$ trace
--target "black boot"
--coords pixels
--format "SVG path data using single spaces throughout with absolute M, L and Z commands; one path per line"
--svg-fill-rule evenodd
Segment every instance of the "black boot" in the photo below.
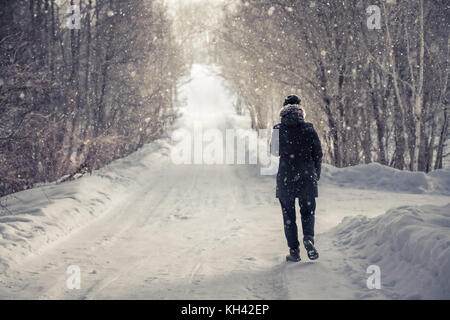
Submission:
M 303 243 L 307 252 L 308 257 L 310 260 L 314 260 L 318 259 L 319 255 L 319 254 L 314 245 L 314 240 L 313 236 L 305 235 L 303 239 Z
M 290 250 L 290 254 L 286 256 L 286 261 L 297 262 L 301 260 L 300 257 L 299 248 L 291 248 Z

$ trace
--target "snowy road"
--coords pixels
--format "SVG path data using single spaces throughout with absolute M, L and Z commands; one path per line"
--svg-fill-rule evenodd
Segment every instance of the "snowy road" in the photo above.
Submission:
M 284 259 L 286 249 L 278 203 L 273 198 L 273 185 L 268 181 L 263 182 L 248 173 L 248 166 L 178 166 L 167 163 L 165 175 L 149 177 L 149 184 L 141 189 L 115 209 L 69 237 L 47 248 L 41 255 L 27 260 L 8 283 L 12 288 L 4 288 L 0 293 L 3 298 L 92 299 L 128 298 L 133 299 L 278 299 L 360 298 L 374 294 L 359 284 L 351 283 L 344 273 L 343 254 L 335 249 L 329 236 L 319 235 L 317 241 L 322 258 L 315 262 L 309 262 L 303 249 L 302 254 L 303 262 L 296 264 L 287 264 Z M 356 196 L 353 190 L 326 188 L 318 208 L 318 230 L 323 231 L 326 219 L 338 219 L 332 212 L 350 211 L 348 198 L 360 204 L 361 192 Z M 81 269 L 81 290 L 68 290 L 66 286 L 66 270 L 69 265 L 78 265 Z M 365 200 L 395 201 L 387 198 L 388 193 L 367 192 Z M 372 211 L 374 215 L 384 212 L 381 206 Z M 412 196 L 403 195 L 405 201 L 413 200 Z M 418 201 L 427 202 L 428 198 L 424 197 Z M 340 191 L 339 197 L 333 194 Z
M 27 286 L 16 293 L 21 297 L 62 298 L 176 298 L 208 297 L 213 293 L 221 297 L 233 297 L 238 291 L 248 297 L 256 297 L 260 293 L 250 280 L 243 284 L 242 280 L 251 275 L 244 275 L 259 258 L 259 254 L 280 241 L 281 237 L 266 237 L 267 228 L 260 228 L 270 220 L 274 230 L 279 229 L 279 216 L 269 209 L 267 198 L 273 203 L 273 198 L 247 189 L 245 177 L 240 176 L 240 172 L 231 166 L 215 167 L 189 166 L 178 166 L 167 163 L 166 174 L 151 178 L 150 183 L 114 210 L 63 241 L 47 249 L 43 255 L 24 264 L 25 271 L 19 274 L 29 276 L 22 285 Z M 66 268 L 70 265 L 79 265 L 82 271 L 82 290 L 66 290 Z M 237 278 L 218 280 L 231 272 Z M 280 234 L 271 231 L 272 236 Z M 231 285 L 235 279 L 236 288 Z M 274 299 L 280 293 L 274 292 Z
M 274 196 L 274 178 L 259 175 L 258 167 L 246 165 L 174 165 L 168 155 L 158 158 L 150 170 L 142 170 L 140 179 L 145 182 L 134 186 L 117 202 L 98 218 L 14 265 L 0 283 L 0 299 L 115 299 L 332 299 L 385 298 L 384 292 L 367 289 L 364 281 L 356 281 L 348 276 L 348 256 L 336 247 L 334 235 L 328 231 L 339 223 L 344 216 L 361 214 L 374 218 L 394 206 L 427 204 L 444 205 L 449 202 L 449 196 L 352 189 L 322 183 L 319 193 L 317 213 L 317 244 L 321 257 L 318 261 L 309 262 L 302 247 L 301 251 L 302 263 L 290 264 L 285 262 L 286 248 L 279 205 Z M 200 108 L 198 115 L 210 114 L 207 109 L 214 107 L 207 103 L 210 98 L 199 99 L 197 93 L 204 90 L 205 81 L 210 84 L 206 94 L 220 96 L 216 108 L 227 104 L 220 81 L 201 69 L 204 79 L 194 79 L 187 86 L 191 93 L 186 96 L 189 107 Z M 81 271 L 81 288 L 72 290 L 66 288 L 67 268 L 71 265 L 78 265 Z M 353 270 L 365 278 L 366 268 Z M 219 119 L 222 112 L 216 110 Z

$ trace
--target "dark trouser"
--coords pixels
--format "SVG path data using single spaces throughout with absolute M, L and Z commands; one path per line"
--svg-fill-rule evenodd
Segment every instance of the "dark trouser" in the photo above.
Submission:
M 285 234 L 289 248 L 299 248 L 298 233 L 296 221 L 295 198 L 287 199 L 283 199 L 279 198 L 280 202 L 282 208 Z M 315 213 L 316 203 L 314 197 L 304 197 L 299 199 L 300 210 L 303 234 L 305 236 L 314 236 L 314 231 Z

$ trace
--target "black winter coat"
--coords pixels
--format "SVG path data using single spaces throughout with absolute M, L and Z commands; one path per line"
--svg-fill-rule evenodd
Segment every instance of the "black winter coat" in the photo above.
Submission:
M 320 178 L 322 157 L 323 155 L 320 140 L 312 124 L 304 121 L 300 112 L 294 107 L 290 107 L 282 112 L 281 123 L 274 126 L 274 130 L 272 134 L 271 150 L 272 154 L 281 156 L 278 169 L 276 195 L 277 198 L 318 197 L 318 190 L 317 183 Z M 277 132 L 279 136 L 277 145 Z

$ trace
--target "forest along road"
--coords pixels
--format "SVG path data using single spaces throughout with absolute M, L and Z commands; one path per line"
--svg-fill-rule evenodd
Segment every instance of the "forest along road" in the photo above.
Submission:
M 275 181 L 273 177 L 261 176 L 257 167 L 250 165 L 175 165 L 167 155 L 161 158 L 156 171 L 142 171 L 148 182 L 98 219 L 61 240 L 44 248 L 38 255 L 33 255 L 10 271 L 4 283 L 0 283 L 0 299 L 258 299 L 326 299 L 383 298 L 366 289 L 365 282 L 356 283 L 347 278 L 344 253 L 335 248 L 331 234 L 326 233 L 345 216 L 360 214 L 375 216 L 396 205 L 416 203 L 421 204 L 430 202 L 429 196 L 344 188 L 330 185 L 321 185 L 319 192 L 316 223 L 316 241 L 320 256 L 319 260 L 310 263 L 302 247 L 300 263 L 287 263 L 284 258 L 287 253 L 280 207 L 275 195 Z M 194 66 L 190 81 L 183 90 L 186 103 L 185 117 L 208 119 L 210 125 L 212 118 L 203 115 L 215 115 L 215 122 L 225 121 L 232 104 L 222 80 L 202 66 Z M 67 280 L 70 276 L 66 272 L 70 265 L 79 266 L 81 273 L 80 289 L 68 289 Z M 432 201 L 446 203 L 448 197 Z M 365 277 L 366 269 L 360 269 L 361 275 Z

